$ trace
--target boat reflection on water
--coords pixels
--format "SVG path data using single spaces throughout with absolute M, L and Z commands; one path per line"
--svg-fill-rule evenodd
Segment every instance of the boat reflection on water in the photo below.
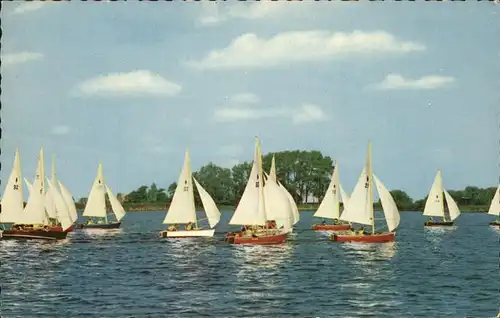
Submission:
M 292 244 L 282 244 L 280 245 L 271 245 L 267 246 L 261 245 L 235 245 L 233 251 L 233 260 L 240 269 L 241 274 L 251 271 L 255 271 L 257 272 L 263 269 L 275 269 L 287 262 L 290 258 L 293 252 L 293 248 Z
M 396 255 L 397 249 L 397 242 L 393 241 L 385 243 L 376 244 L 354 243 L 356 242 L 342 244 L 341 247 L 346 252 L 347 256 L 355 256 L 354 263 L 358 260 L 363 263 L 372 261 L 389 260 Z
M 87 237 L 92 238 L 101 238 L 112 237 L 120 235 L 124 232 L 122 228 L 114 229 L 105 229 L 91 228 L 93 229 L 87 228 L 85 228 L 78 231 L 79 232 Z

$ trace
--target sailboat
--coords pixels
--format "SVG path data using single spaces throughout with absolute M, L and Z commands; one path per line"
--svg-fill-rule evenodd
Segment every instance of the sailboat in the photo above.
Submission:
M 54 224 L 50 229 L 58 231 L 56 230 L 62 231 L 62 218 L 66 221 L 69 217 L 71 225 L 66 231 L 68 232 L 72 232 L 74 228 L 74 224 L 78 217 L 76 213 L 76 206 L 73 210 L 74 203 L 71 195 L 71 203 L 67 198 L 67 193 L 70 193 L 65 187 L 66 196 L 62 194 L 63 190 L 60 181 L 59 183 L 56 178 L 55 163 L 55 155 L 52 156 L 51 177 L 50 182 L 47 183 L 49 186 L 47 193 L 46 191 L 45 206 L 51 220 L 50 221 Z M 56 202 L 60 197 L 64 200 L 58 204 Z M 61 187 L 61 191 L 57 188 L 58 182 Z M 29 184 L 27 188 L 30 188 Z
M 19 222 L 22 218 L 24 206 L 22 188 L 22 181 L 20 158 L 18 149 L 16 149 L 13 166 L 6 186 L 4 190 L 0 206 L 1 206 L 0 213 L 0 224 L 3 224 L 2 228 L 6 228 L 4 224 L 13 224 Z
M 247 184 L 237 207 L 229 223 L 231 225 L 239 225 L 243 226 L 241 231 L 226 233 L 226 242 L 234 244 L 279 244 L 284 242 L 291 230 L 291 225 L 292 221 L 290 217 L 293 213 L 289 199 L 276 182 L 268 182 L 264 186 L 262 163 L 262 157 L 258 138 L 255 139 L 255 149 L 252 167 Z
M 43 148 L 41 148 L 39 156 L 35 179 L 32 190 L 29 196 L 28 201 L 20 217 L 15 217 L 13 225 L 11 229 L 3 231 L 2 235 L 2 239 L 43 239 L 54 240 L 66 238 L 67 234 L 65 230 L 71 226 L 71 224 L 62 220 L 62 227 L 63 231 L 51 229 L 48 216 L 45 205 L 44 168 L 44 161 Z M 15 183 L 11 185 L 13 190 L 16 185 L 17 191 L 22 192 L 20 183 L 21 175 L 19 166 L 15 162 L 14 167 L 16 176 L 14 178 Z M 19 158 L 17 154 L 17 162 Z
M 500 227 L 500 185 L 499 185 L 492 200 L 488 213 L 489 215 L 493 215 L 497 217 L 495 221 L 490 222 L 489 225 L 496 227 Z
M 120 227 L 122 220 L 126 213 L 123 207 L 111 190 L 109 186 L 105 182 L 102 169 L 102 164 L 99 163 L 96 177 L 91 188 L 83 214 L 83 216 L 89 218 L 87 224 L 79 224 L 79 228 L 94 229 L 115 229 Z M 111 208 L 116 218 L 116 222 L 109 222 L 106 204 L 106 195 L 107 193 L 111 206 Z M 97 222 L 92 221 L 92 217 L 97 218 Z
M 428 226 L 455 226 L 454 220 L 461 214 L 458 206 L 450 194 L 444 189 L 443 184 L 441 171 L 438 170 L 427 198 L 423 213 L 424 216 L 428 216 L 431 218 L 423 225 Z M 446 216 L 445 209 L 445 199 L 447 204 L 449 212 L 449 217 Z M 441 217 L 443 221 L 436 221 L 431 217 Z
M 315 224 L 312 226 L 312 230 L 321 231 L 328 231 L 337 230 L 339 231 L 351 229 L 351 224 L 340 221 L 340 205 L 339 190 L 344 205 L 344 209 L 349 199 L 339 182 L 338 164 L 335 162 L 330 183 L 321 203 L 313 216 L 325 219 L 333 219 L 334 224 L 328 224 L 324 222 L 320 224 Z
M 186 151 L 184 162 L 170 206 L 162 224 L 172 224 L 167 230 L 160 233 L 160 236 L 165 238 L 208 237 L 213 237 L 215 232 L 215 226 L 220 222 L 220 213 L 214 201 L 210 195 L 192 175 L 190 161 L 189 151 Z M 209 225 L 209 229 L 203 229 L 198 227 L 198 222 L 195 205 L 193 181 L 198 191 Z M 186 224 L 185 230 L 178 230 L 175 224 Z
M 266 173 L 266 181 L 272 182 L 270 181 L 275 181 L 285 194 L 289 201 L 292 208 L 292 212 L 293 216 L 292 226 L 294 226 L 299 222 L 300 218 L 300 216 L 298 208 L 296 203 L 292 196 L 289 192 L 281 183 L 278 179 L 277 176 L 276 171 L 275 156 L 273 155 L 271 163 L 271 166 L 270 171 L 268 175 Z
M 353 231 L 348 231 L 344 233 L 333 233 L 330 240 L 341 242 L 352 242 L 381 243 L 394 241 L 395 235 L 395 231 L 400 222 L 400 216 L 395 202 L 389 191 L 385 186 L 372 171 L 371 156 L 371 144 L 369 141 L 368 146 L 366 163 L 350 198 L 339 220 L 366 225 L 371 225 L 371 233 L 363 230 L 357 233 Z M 379 195 L 388 229 L 388 231 L 376 232 L 375 215 L 373 205 L 373 180 Z

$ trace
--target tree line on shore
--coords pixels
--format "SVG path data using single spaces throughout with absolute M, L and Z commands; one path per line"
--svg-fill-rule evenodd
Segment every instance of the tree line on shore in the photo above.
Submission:
M 317 203 L 321 201 L 330 182 L 333 166 L 333 160 L 329 156 L 325 156 L 319 151 L 302 151 L 297 150 L 265 154 L 263 158 L 263 165 L 267 171 L 271 164 L 273 154 L 276 160 L 276 172 L 279 180 L 288 190 L 298 204 Z M 251 168 L 251 162 L 244 162 L 229 168 L 220 167 L 210 162 L 192 174 L 211 195 L 214 200 L 218 205 L 235 206 L 243 193 L 246 185 Z M 154 182 L 149 186 L 143 185 L 127 194 L 118 193 L 118 198 L 126 206 L 166 206 L 170 201 L 178 184 L 174 181 L 167 189 L 159 188 Z M 448 190 L 459 206 L 485 206 L 489 205 L 496 190 L 496 187 L 483 188 L 468 186 L 463 190 Z M 403 211 L 423 210 L 427 197 L 415 201 L 404 190 L 394 189 L 391 193 L 399 209 Z M 77 207 L 83 208 L 87 198 L 81 198 L 77 203 Z M 197 191 L 194 191 L 196 204 L 202 205 Z M 314 203 L 309 199 L 314 197 Z M 374 205 L 380 205 L 380 201 Z

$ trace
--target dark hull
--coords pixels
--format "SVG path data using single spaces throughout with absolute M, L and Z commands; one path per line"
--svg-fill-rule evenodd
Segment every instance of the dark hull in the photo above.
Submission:
M 424 223 L 424 226 L 433 227 L 451 226 L 453 226 L 456 224 L 452 221 L 448 221 L 450 222 L 444 221 L 434 221 L 432 222 L 428 221 Z
M 57 231 L 61 232 L 62 231 L 62 227 L 60 226 L 51 226 L 50 229 L 52 231 Z M 73 232 L 74 229 L 74 225 L 73 225 L 69 227 L 65 232 Z
M 500 227 L 500 221 L 493 221 L 489 223 L 490 226 L 499 227 Z
M 78 228 L 82 229 L 116 229 L 120 227 L 121 223 L 122 222 L 118 222 L 114 223 L 98 224 L 80 224 L 79 223 Z
M 67 232 L 60 231 L 32 230 L 6 230 L 2 232 L 2 239 L 5 240 L 18 239 L 16 240 L 29 239 L 55 240 L 65 239 L 67 236 Z

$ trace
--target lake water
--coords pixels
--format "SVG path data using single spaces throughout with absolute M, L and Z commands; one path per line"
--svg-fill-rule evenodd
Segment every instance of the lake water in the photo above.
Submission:
M 1 317 L 300 317 L 494 317 L 499 310 L 500 264 L 499 232 L 488 226 L 491 217 L 484 214 L 462 214 L 457 221 L 457 228 L 442 230 L 424 230 L 423 224 L 426 219 L 419 213 L 402 213 L 395 243 L 386 244 L 350 244 L 330 242 L 325 234 L 309 230 L 313 221 L 312 212 L 301 212 L 301 220 L 289 241 L 281 246 L 235 246 L 226 244 L 223 239 L 231 213 L 224 213 L 214 239 L 172 240 L 160 239 L 157 232 L 166 227 L 161 224 L 165 212 L 137 212 L 127 214 L 120 230 L 93 232 L 76 231 L 60 242 L 14 241 L 0 241 L 1 261 Z

